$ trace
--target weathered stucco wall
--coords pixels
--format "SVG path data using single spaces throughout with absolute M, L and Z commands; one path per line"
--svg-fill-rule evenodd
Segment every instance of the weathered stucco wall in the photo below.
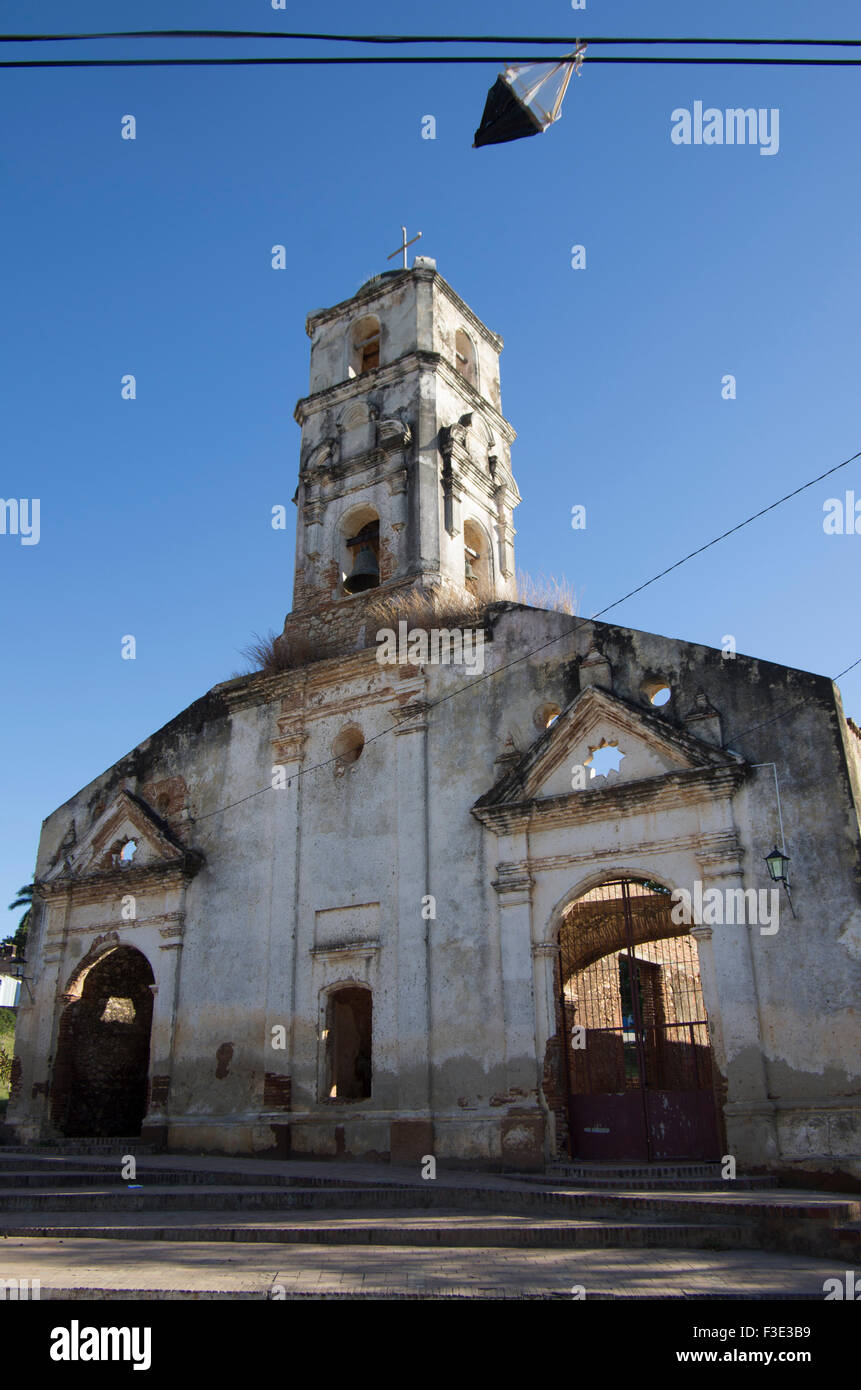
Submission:
M 553 1144 L 553 1126 L 541 1081 L 546 1045 L 556 1032 L 552 949 L 564 906 L 602 877 L 641 873 L 675 889 L 696 883 L 770 887 L 763 858 L 779 835 L 773 771 L 776 764 L 796 917 L 782 901 L 778 931 L 717 924 L 698 938 L 719 1069 L 728 1082 L 727 1126 L 729 1149 L 749 1164 L 785 1160 L 844 1168 L 858 1152 L 859 828 L 833 687 L 822 678 L 644 633 L 503 605 L 487 631 L 486 672 L 559 635 L 559 641 L 474 688 L 435 703 L 476 677 L 461 667 L 379 666 L 372 651 L 279 676 L 248 678 L 222 686 L 46 820 L 37 871 L 42 879 L 79 845 L 122 787 L 133 794 L 181 779 L 189 792 L 172 828 L 204 861 L 188 880 L 151 885 L 137 895 L 137 921 L 123 922 L 120 909 L 126 869 L 87 900 L 49 897 L 37 944 L 36 1007 L 20 1010 L 22 1080 L 11 1119 L 29 1134 L 49 1132 L 48 1086 L 62 999 L 82 961 L 119 942 L 143 950 L 157 982 L 151 1078 L 159 1078 L 150 1124 L 167 1127 L 172 1146 L 250 1151 L 289 1142 L 296 1153 L 437 1153 L 441 1158 L 536 1163 Z M 325 1098 L 326 991 L 351 982 L 373 992 L 373 1090 L 368 1101 Z M 692 736 L 702 724 L 702 692 L 720 724 L 722 745 L 737 754 L 738 779 L 655 807 L 637 789 L 673 779 L 673 757 L 660 744 L 660 729 Z M 471 809 L 542 738 L 557 762 L 537 792 L 538 803 L 567 803 L 560 820 L 490 829 Z M 558 751 L 539 727 L 547 703 L 565 708 L 580 698 L 580 661 L 602 681 L 586 690 L 595 710 L 583 736 L 572 723 Z M 600 738 L 615 737 L 631 766 L 566 796 L 563 778 Z M 345 727 L 361 728 L 365 748 L 352 764 L 333 763 L 333 744 Z M 661 711 L 649 706 L 642 685 L 664 678 L 674 693 Z M 271 789 L 272 765 L 284 766 L 291 785 Z M 286 1048 L 271 1046 L 276 1026 L 286 1028 Z M 625 705 L 596 705 L 595 690 Z

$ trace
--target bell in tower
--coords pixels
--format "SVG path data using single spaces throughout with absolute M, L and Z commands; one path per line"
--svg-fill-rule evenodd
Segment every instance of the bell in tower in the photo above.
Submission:
M 347 546 L 355 555 L 353 566 L 350 574 L 344 578 L 344 589 L 349 594 L 357 594 L 378 586 L 380 582 L 380 575 L 377 551 L 379 540 L 379 523 L 375 522 L 365 526 L 352 540 L 347 541 Z

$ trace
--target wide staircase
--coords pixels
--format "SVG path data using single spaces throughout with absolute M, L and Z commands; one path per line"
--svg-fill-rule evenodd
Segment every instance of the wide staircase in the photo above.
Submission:
M 285 1244 L 524 1248 L 535 1250 L 634 1248 L 782 1251 L 837 1260 L 841 1267 L 861 1262 L 861 1196 L 780 1189 L 769 1178 L 745 1177 L 723 1182 L 719 1165 L 691 1164 L 638 1165 L 564 1164 L 537 1176 L 440 1170 L 436 1179 L 422 1179 L 420 1167 L 321 1161 L 277 1161 L 156 1154 L 138 1140 L 70 1140 L 56 1147 L 0 1148 L 0 1236 L 123 1241 L 262 1242 Z M 128 1154 L 136 1158 L 134 1179 L 122 1176 Z

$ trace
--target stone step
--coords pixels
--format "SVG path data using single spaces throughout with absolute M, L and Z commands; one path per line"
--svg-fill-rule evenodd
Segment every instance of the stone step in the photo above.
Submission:
M 567 1160 L 547 1164 L 547 1173 L 570 1173 L 620 1175 L 626 1176 L 638 1173 L 649 1173 L 659 1177 L 685 1177 L 720 1176 L 722 1166 L 719 1161 L 653 1161 Z
M 773 1190 L 779 1186 L 778 1181 L 773 1175 L 739 1175 L 733 1180 L 723 1179 L 721 1163 L 659 1164 L 618 1164 L 596 1163 L 553 1164 L 543 1174 L 529 1175 L 529 1179 L 547 1183 L 560 1181 L 586 1187 L 605 1188 L 616 1186 L 634 1186 L 645 1189 L 688 1190 Z
M 127 1189 L 132 1181 L 141 1185 L 178 1186 L 270 1187 L 288 1189 L 295 1186 L 326 1188 L 359 1186 L 377 1191 L 389 1190 L 385 1183 L 364 1183 L 342 1178 L 285 1176 L 265 1173 L 249 1178 L 241 1174 L 162 1169 L 139 1172 L 135 1180 L 122 1178 L 118 1163 L 74 1170 L 66 1166 L 52 1170 L 34 1166 L 20 1167 L 0 1162 L 0 1197 L 5 1189 L 62 1189 L 68 1187 L 111 1187 L 115 1190 Z
M 256 1182 L 228 1185 L 222 1183 L 161 1185 L 158 1174 L 149 1179 L 143 1174 L 140 1188 L 105 1183 L 85 1190 L 67 1190 L 61 1185 L 51 1188 L 29 1188 L 0 1191 L 0 1213 L 57 1211 L 78 1212 L 212 1210 L 239 1212 L 249 1210 L 276 1211 L 296 1208 L 322 1210 L 340 1207 L 372 1212 L 385 1208 L 432 1208 L 450 1205 L 462 1210 L 525 1209 L 566 1213 L 568 1204 L 551 1193 L 535 1192 L 504 1194 L 466 1189 L 445 1189 L 438 1186 L 413 1187 L 377 1186 L 311 1186 L 298 1178 L 291 1186 L 260 1186 Z
M 352 1182 L 348 1179 L 298 1176 L 226 1174 L 204 1170 L 182 1175 L 179 1182 L 160 1183 L 161 1169 L 138 1171 L 139 1191 L 107 1174 L 87 1191 L 73 1191 L 74 1179 L 67 1185 L 53 1178 L 41 1186 L 0 1190 L 0 1211 L 18 1209 L 102 1209 L 108 1201 L 119 1209 L 140 1202 L 174 1208 L 188 1198 L 188 1204 L 217 1208 L 312 1206 L 324 1207 L 336 1204 L 371 1209 L 385 1205 L 427 1207 L 448 1205 L 475 1210 L 498 1209 L 563 1214 L 578 1211 L 609 1213 L 646 1212 L 665 1217 L 729 1219 L 748 1209 L 757 1215 L 801 1219 L 810 1217 L 845 1225 L 861 1218 L 861 1200 L 830 1194 L 813 1199 L 806 1193 L 781 1193 L 778 1200 L 769 1193 L 744 1194 L 725 1191 L 687 1194 L 563 1189 L 534 1184 L 508 1187 L 450 1186 L 443 1181 L 420 1183 Z
M 111 1137 L 75 1140 L 53 1141 L 28 1145 L 16 1145 L 4 1144 L 0 1150 L 2 1156 L 11 1155 L 47 1156 L 56 1155 L 101 1155 L 106 1153 L 122 1155 L 128 1153 L 136 1155 L 157 1154 L 163 1151 L 160 1146 L 132 1137 Z
M 833 1235 L 839 1249 L 845 1251 L 847 1262 L 854 1264 L 861 1264 L 861 1220 L 837 1225 L 833 1229 Z
M 507 1217 L 467 1219 L 459 1212 L 426 1213 L 410 1210 L 394 1213 L 381 1212 L 360 1221 L 346 1213 L 335 1212 L 323 1220 L 315 1213 L 288 1223 L 274 1216 L 268 1220 L 235 1217 L 227 1222 L 202 1221 L 197 1211 L 177 1212 L 166 1226 L 153 1214 L 131 1216 L 120 1224 L 97 1220 L 95 1214 L 74 1224 L 0 1222 L 0 1238 L 139 1240 L 222 1243 L 226 1242 L 328 1245 L 372 1245 L 421 1247 L 589 1248 L 656 1247 L 672 1249 L 737 1249 L 748 1244 L 752 1233 L 743 1223 L 723 1224 L 665 1222 L 537 1221 Z
M 42 1213 L 172 1212 L 186 1210 L 229 1212 L 303 1210 L 323 1211 L 341 1208 L 372 1214 L 384 1209 L 426 1209 L 452 1208 L 473 1213 L 496 1212 L 571 1219 L 576 1216 L 614 1220 L 635 1218 L 653 1221 L 679 1220 L 704 1224 L 748 1219 L 748 1212 L 734 1207 L 719 1211 L 699 1207 L 682 1213 L 667 1206 L 651 1208 L 644 1197 L 640 1211 L 632 1201 L 622 1209 L 614 1205 L 612 1194 L 562 1193 L 536 1188 L 522 1192 L 449 1188 L 439 1186 L 310 1186 L 298 1179 L 290 1187 L 211 1183 L 161 1184 L 158 1176 L 141 1175 L 140 1187 L 104 1182 L 83 1188 L 62 1185 L 0 1190 L 0 1217 L 13 1212 Z
M 544 1185 L 592 1190 L 619 1190 L 683 1192 L 757 1191 L 772 1190 L 778 1186 L 777 1179 L 770 1175 L 740 1175 L 732 1181 L 723 1179 L 721 1162 L 637 1163 L 615 1163 L 601 1160 L 550 1164 L 543 1173 L 523 1175 L 526 1181 Z
M 562 1190 L 533 1185 L 506 1189 L 448 1186 L 439 1182 L 416 1185 L 313 1185 L 299 1178 L 292 1185 L 212 1182 L 160 1184 L 158 1172 L 139 1174 L 139 1188 L 108 1181 L 82 1189 L 62 1185 L 0 1190 L 0 1213 L 17 1211 L 42 1212 L 221 1210 L 228 1211 L 348 1208 L 368 1212 L 388 1208 L 453 1208 L 475 1212 L 496 1211 L 574 1218 L 674 1220 L 699 1222 L 754 1221 L 785 1229 L 812 1223 L 820 1232 L 836 1225 L 847 1225 L 861 1218 L 861 1201 L 823 1197 L 814 1202 L 805 1194 L 786 1194 L 776 1201 L 768 1194 L 684 1194 Z
M 601 1178 L 573 1176 L 553 1176 L 547 1175 L 529 1175 L 526 1180 L 550 1187 L 568 1187 L 578 1190 L 692 1192 L 763 1191 L 774 1190 L 778 1185 L 773 1179 L 756 1177 L 738 1178 L 732 1181 L 716 1181 L 712 1178 L 692 1179 L 661 1179 L 643 1175 L 636 1175 L 626 1178 Z
M 37 1157 L 24 1156 L 14 1159 L 4 1156 L 0 1161 L 0 1190 L 15 1187 L 92 1186 L 102 1184 L 114 1176 L 119 1184 L 125 1185 L 130 1180 L 122 1178 L 118 1160 L 74 1168 L 59 1157 Z M 598 1179 L 546 1174 L 524 1176 L 523 1180 L 544 1187 L 584 1190 L 690 1191 L 717 1192 L 771 1190 L 775 1185 L 771 1179 L 741 1178 L 731 1183 L 718 1183 L 704 1179 L 683 1181 L 637 1177 L 624 1181 L 620 1179 Z M 262 1173 L 250 1177 L 237 1173 L 158 1168 L 151 1170 L 141 1168 L 135 1181 L 142 1181 L 146 1173 L 161 1185 L 174 1184 L 240 1186 L 365 1186 L 386 1187 L 383 1183 L 373 1184 L 354 1179 L 324 1177 L 296 1177 Z

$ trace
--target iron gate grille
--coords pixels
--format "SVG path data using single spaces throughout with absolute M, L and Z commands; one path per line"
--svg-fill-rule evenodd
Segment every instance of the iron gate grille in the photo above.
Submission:
M 578 900 L 566 915 L 560 934 L 560 1011 L 564 1037 L 572 1156 L 630 1158 L 713 1157 L 718 1152 L 718 1131 L 714 1097 L 714 1075 L 706 1012 L 701 991 L 697 947 L 686 927 L 672 923 L 670 894 L 666 889 L 644 880 L 620 879 L 600 885 Z

